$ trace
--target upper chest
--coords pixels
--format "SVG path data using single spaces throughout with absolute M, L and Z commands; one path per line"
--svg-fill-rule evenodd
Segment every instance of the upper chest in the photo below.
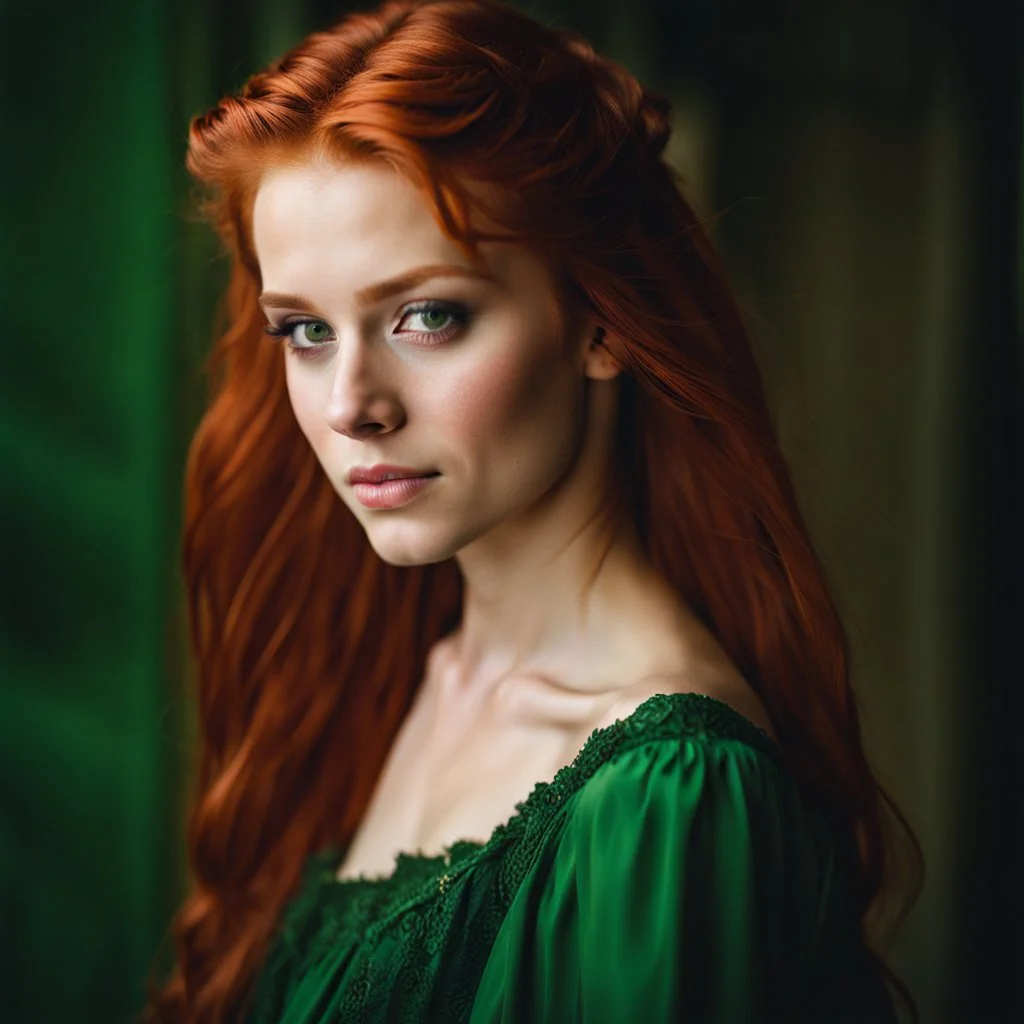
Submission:
M 369 803 L 338 874 L 343 877 L 388 875 L 399 852 L 435 855 L 458 840 L 487 841 L 496 827 L 508 821 L 538 782 L 551 782 L 559 769 L 571 763 L 593 730 L 629 716 L 642 702 L 655 693 L 694 691 L 717 697 L 773 734 L 772 726 L 752 690 L 729 673 L 648 675 L 627 689 L 581 694 L 539 684 L 533 690 L 530 680 L 512 680 L 507 688 L 484 698 L 446 694 L 443 687 L 424 685 L 394 740 Z
M 495 828 L 508 820 L 538 782 L 551 782 L 558 770 L 573 759 L 597 713 L 594 701 L 566 702 L 559 714 L 509 714 L 507 709 L 486 703 L 457 710 L 429 696 L 413 705 L 393 743 L 368 806 L 338 876 L 389 874 L 398 852 L 436 854 L 459 839 L 486 842 Z

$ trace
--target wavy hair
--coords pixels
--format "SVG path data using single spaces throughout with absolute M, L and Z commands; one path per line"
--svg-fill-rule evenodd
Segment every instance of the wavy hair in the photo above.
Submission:
M 874 776 L 865 755 L 844 629 L 796 499 L 746 333 L 711 244 L 661 154 L 670 133 L 671 106 L 574 33 L 545 26 L 493 0 L 391 0 L 312 35 L 190 125 L 188 170 L 206 188 L 203 208 L 232 260 L 222 331 L 210 356 L 211 403 L 192 441 L 186 472 L 184 570 L 198 683 L 200 758 L 187 832 L 191 888 L 172 925 L 178 962 L 159 988 L 150 977 L 146 1021 L 222 1021 L 242 1014 L 286 901 L 294 895 L 308 854 L 352 839 L 392 741 L 415 696 L 430 647 L 459 623 L 463 585 L 454 560 L 412 568 L 383 563 L 322 472 L 289 407 L 280 348 L 265 343 L 250 219 L 255 191 L 268 165 L 323 155 L 384 160 L 422 190 L 444 232 L 472 255 L 487 238 L 469 223 L 475 208 L 558 270 L 563 297 L 589 313 L 616 339 L 624 372 L 616 464 L 631 480 L 629 510 L 651 562 L 719 640 L 775 723 L 787 769 L 828 810 L 856 865 L 862 938 L 885 977 L 918 1014 L 907 989 L 885 963 L 884 948 L 919 896 L 924 858 L 911 826 Z M 901 887 L 888 824 L 898 823 L 917 873 Z M 884 905 L 903 894 L 895 925 L 885 922 Z

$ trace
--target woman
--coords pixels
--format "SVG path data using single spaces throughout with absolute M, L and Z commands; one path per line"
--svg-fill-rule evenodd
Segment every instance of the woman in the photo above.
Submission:
M 884 964 L 866 925 L 890 877 L 879 788 L 863 753 L 842 628 L 797 506 L 746 337 L 713 252 L 660 155 L 669 133 L 669 107 L 573 34 L 549 29 L 489 0 L 392 1 L 315 35 L 192 125 L 188 167 L 211 190 L 207 209 L 233 260 L 225 330 L 215 353 L 215 397 L 191 447 L 185 564 L 200 680 L 202 761 L 188 844 L 196 883 L 176 922 L 179 968 L 150 1005 L 150 1019 L 216 1021 L 882 1021 L 895 1020 Z

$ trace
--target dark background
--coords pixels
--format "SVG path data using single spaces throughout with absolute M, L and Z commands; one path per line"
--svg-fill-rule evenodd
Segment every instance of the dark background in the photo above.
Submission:
M 709 218 L 733 275 L 812 532 L 835 583 L 851 639 L 869 756 L 917 830 L 929 862 L 925 890 L 891 954 L 928 1023 L 1021 1020 L 1021 808 L 1022 472 L 1022 32 L 1009 4 L 807 0 L 551 0 L 519 5 L 556 24 L 574 26 L 676 102 L 676 131 L 667 153 L 686 175 L 692 201 Z M 0 1017 L 6 1021 L 127 1021 L 143 1002 L 143 980 L 184 885 L 182 817 L 194 732 L 178 563 L 183 458 L 205 398 L 200 367 L 224 270 L 208 230 L 194 219 L 183 161 L 188 121 L 314 28 L 328 25 L 350 5 L 312 0 L 164 0 L 36 5 L 5 1 L 3 11 L 2 361 L 0 365 L 0 538 Z

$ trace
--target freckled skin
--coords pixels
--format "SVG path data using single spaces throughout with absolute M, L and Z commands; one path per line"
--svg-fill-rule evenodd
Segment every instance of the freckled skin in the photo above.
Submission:
M 473 265 L 439 228 L 430 209 L 413 186 L 383 164 L 353 163 L 272 169 L 264 176 L 253 210 L 254 239 L 265 291 L 300 294 L 313 303 L 334 340 L 311 359 L 285 352 L 288 391 L 297 422 L 341 498 L 363 526 L 376 552 L 395 565 L 427 564 L 449 558 L 486 536 L 506 550 L 523 530 L 540 528 L 553 495 L 577 469 L 589 435 L 595 450 L 570 500 L 578 503 L 603 473 L 616 409 L 611 380 L 618 371 L 602 349 L 586 346 L 595 329 L 588 323 L 570 347 L 565 345 L 542 265 L 522 247 L 489 243 L 481 247 L 496 283 L 460 277 L 438 277 L 376 305 L 360 308 L 353 297 L 361 289 L 425 264 Z M 372 511 L 359 504 L 344 478 L 350 467 L 383 462 L 435 469 L 442 474 L 408 507 Z M 396 334 L 404 306 L 427 299 L 469 305 L 471 321 L 450 339 L 434 345 L 415 313 Z M 585 388 L 597 381 L 607 390 L 588 415 Z M 305 312 L 274 308 L 266 311 L 275 324 Z

